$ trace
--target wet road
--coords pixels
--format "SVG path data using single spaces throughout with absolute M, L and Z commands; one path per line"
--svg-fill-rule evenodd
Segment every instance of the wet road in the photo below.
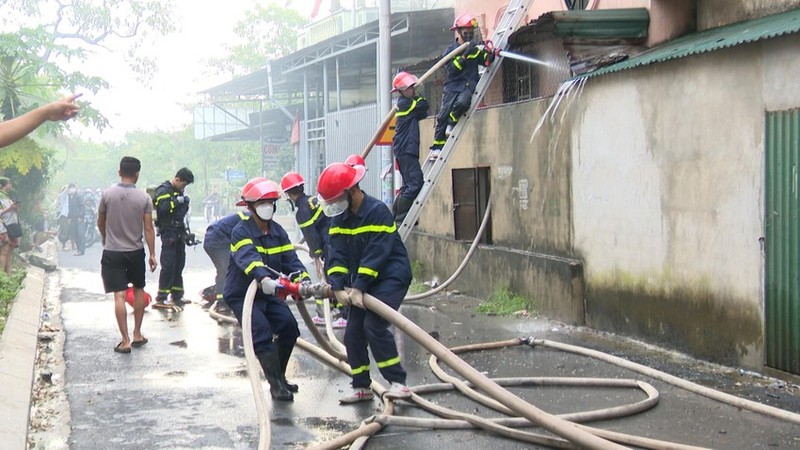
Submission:
M 245 374 L 241 334 L 237 326 L 217 324 L 199 304 L 189 304 L 181 314 L 147 309 L 142 332 L 151 342 L 125 356 L 111 351 L 119 340 L 111 296 L 103 293 L 99 273 L 100 247 L 95 245 L 79 258 L 66 251 L 60 254 L 61 315 L 65 332 L 66 386 L 72 424 L 70 449 L 214 448 L 233 449 L 257 448 L 258 421 L 251 389 Z M 465 355 L 464 359 L 495 377 L 546 376 L 633 378 L 647 381 L 658 389 L 662 397 L 657 407 L 637 416 L 594 424 L 607 429 L 714 448 L 800 448 L 800 427 L 726 406 L 603 362 L 559 352 L 515 346 L 503 350 Z M 379 412 L 380 400 L 343 408 L 336 400 L 349 390 L 349 378 L 297 348 L 286 375 L 301 386 L 294 402 L 274 404 L 272 416 L 272 448 L 305 448 L 354 429 L 363 420 Z M 475 299 L 459 296 L 443 297 L 421 304 L 404 306 L 401 311 L 425 330 L 435 333 L 443 344 L 451 346 L 532 336 L 572 343 L 587 342 L 587 333 L 542 320 L 487 317 L 474 315 Z M 370 449 L 416 448 L 447 449 L 462 447 L 504 449 L 537 448 L 527 444 L 474 431 L 429 430 L 389 427 L 367 444 Z M 550 413 L 564 413 L 624 404 L 644 398 L 639 391 L 604 388 L 512 388 L 511 390 Z M 213 282 L 213 267 L 200 246 L 188 250 L 185 285 L 188 298 L 199 300 L 199 291 Z M 406 336 L 398 341 L 411 386 L 438 382 L 428 367 L 428 354 Z M 637 356 L 714 383 L 725 384 L 729 378 L 684 367 L 682 360 L 647 350 Z M 449 392 L 426 397 L 436 402 L 486 417 L 500 417 L 498 413 Z M 416 408 L 402 403 L 396 413 L 414 417 L 432 417 Z M 796 396 L 784 390 L 774 390 L 784 404 L 800 409 Z M 591 334 L 593 347 L 609 346 L 612 338 Z M 147 291 L 154 295 L 157 288 L 157 273 L 149 275 Z M 298 315 L 303 339 L 312 340 Z M 202 237 L 203 222 L 193 221 L 195 231 Z M 628 353 L 644 351 L 639 348 L 623 350 Z M 374 379 L 383 381 L 375 369 Z

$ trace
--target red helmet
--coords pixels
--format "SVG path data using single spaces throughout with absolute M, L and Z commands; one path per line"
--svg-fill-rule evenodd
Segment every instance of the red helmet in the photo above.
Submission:
M 418 78 L 414 75 L 404 71 L 400 71 L 394 78 L 392 83 L 393 87 L 391 92 L 395 92 L 407 89 L 407 88 L 417 84 L 419 82 Z
M 258 177 L 251 180 L 246 183 L 241 192 L 241 196 L 242 200 L 239 201 L 234 205 L 239 206 L 245 206 L 246 204 L 244 198 L 246 193 L 256 184 L 268 180 L 262 177 Z
M 348 156 L 344 162 L 346 164 L 352 166 L 362 166 L 366 167 L 365 161 L 363 157 L 360 157 L 362 156 L 358 154 L 355 154 Z
M 476 28 L 478 25 L 477 19 L 470 13 L 464 13 L 456 18 L 453 25 L 449 30 L 453 31 L 460 28 Z
M 298 186 L 304 185 L 304 179 L 299 173 L 295 172 L 288 172 L 281 178 L 280 183 L 281 188 L 284 192 Z
M 269 199 L 276 200 L 280 197 L 280 189 L 277 184 L 269 180 L 265 180 L 255 184 L 246 192 L 243 193 L 242 200 L 245 204 Z
M 318 180 L 317 188 L 320 199 L 326 202 L 329 202 L 338 198 L 348 189 L 357 184 L 363 177 L 366 171 L 365 166 L 356 165 L 355 167 L 344 163 L 333 163 L 323 170 Z

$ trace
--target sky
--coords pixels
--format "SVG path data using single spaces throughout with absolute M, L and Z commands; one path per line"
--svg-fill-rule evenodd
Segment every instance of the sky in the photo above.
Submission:
M 178 0 L 176 7 L 177 32 L 159 41 L 157 45 L 143 50 L 157 61 L 158 70 L 147 86 L 137 81 L 124 60 L 124 51 L 104 52 L 87 61 L 85 70 L 97 74 L 110 82 L 110 89 L 94 95 L 85 95 L 85 100 L 89 101 L 107 117 L 111 126 L 100 135 L 95 130 L 81 130 L 78 134 L 91 140 L 119 142 L 123 140 L 125 133 L 136 130 L 156 131 L 170 131 L 182 128 L 191 123 L 192 115 L 189 105 L 200 99 L 199 92 L 229 80 L 229 75 L 210 76 L 204 68 L 203 59 L 225 55 L 225 46 L 234 43 L 236 38 L 232 30 L 236 22 L 244 17 L 244 12 L 256 2 L 249 0 L 202 1 Z
M 73 125 L 72 134 L 97 142 L 121 142 L 127 132 L 136 130 L 153 131 L 170 131 L 183 128 L 192 122 L 191 105 L 201 98 L 199 92 L 230 80 L 230 75 L 210 76 L 202 60 L 225 55 L 225 46 L 236 43 L 236 37 L 233 31 L 234 24 L 243 18 L 246 11 L 258 3 L 267 4 L 271 0 L 175 0 L 175 18 L 177 30 L 171 35 L 163 38 L 154 46 L 142 50 L 155 59 L 159 69 L 147 86 L 137 81 L 124 59 L 125 51 L 116 48 L 111 51 L 97 51 L 78 68 L 87 74 L 100 76 L 110 83 L 110 89 L 94 94 L 86 92 L 80 100 L 89 102 L 103 113 L 111 125 L 100 134 L 95 130 Z M 310 0 L 296 0 L 292 2 L 302 14 L 309 15 L 314 2 Z M 323 1 L 321 11 L 325 11 L 328 1 Z M 286 6 L 287 0 L 275 2 Z M 3 31 L 9 31 L 7 25 Z

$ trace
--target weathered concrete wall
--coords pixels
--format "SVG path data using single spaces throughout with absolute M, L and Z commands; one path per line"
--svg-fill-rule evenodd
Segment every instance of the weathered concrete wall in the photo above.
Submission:
M 476 295 L 487 295 L 502 284 L 535 299 L 541 313 L 579 324 L 583 306 L 578 299 L 585 289 L 585 322 L 595 328 L 627 334 L 669 346 L 712 361 L 761 369 L 764 359 L 764 257 L 760 239 L 764 234 L 764 111 L 800 108 L 800 85 L 790 76 L 800 70 L 799 35 L 792 35 L 590 79 L 583 89 L 574 91 L 571 104 L 562 102 L 553 121 L 547 123 L 531 142 L 532 130 L 548 106 L 548 101 L 532 101 L 477 112 L 424 211 L 418 229 L 408 242 L 413 258 L 424 263 L 427 275 L 449 276 L 466 252 L 467 244 L 453 242 L 451 168 L 490 166 L 493 194 L 493 247 L 481 247 L 456 287 Z M 423 126 L 425 143 L 431 141 L 432 120 Z
M 765 68 L 765 63 L 796 67 L 800 60 L 796 49 L 800 39 L 796 35 L 609 75 L 589 81 L 579 102 L 579 118 L 572 131 L 575 252 L 584 259 L 587 290 L 587 323 L 596 328 L 625 332 L 669 345 L 706 359 L 760 368 L 764 359 L 763 250 L 759 239 L 763 236 L 764 136 L 764 111 L 772 106 L 782 109 L 800 106 L 800 89 L 776 67 Z
M 563 127 L 544 128 L 531 143 L 532 131 L 548 105 L 544 100 L 488 109 L 477 112 L 427 203 L 419 224 L 407 243 L 412 259 L 422 263 L 427 277 L 435 275 L 444 280 L 455 270 L 469 247 L 469 243 L 454 242 L 451 169 L 482 166 L 490 168 L 492 197 L 492 226 L 493 246 L 480 248 L 454 287 L 473 295 L 487 296 L 502 286 L 508 287 L 514 292 L 534 300 L 539 312 L 570 323 L 583 323 L 583 302 L 582 268 L 579 261 L 570 258 L 571 237 L 568 133 L 562 133 Z M 431 118 L 422 125 L 422 143 L 431 143 L 433 122 Z
M 782 12 L 795 8 L 800 7 L 800 0 L 697 0 L 698 16 L 698 30 L 717 27 L 733 23 L 765 16 Z

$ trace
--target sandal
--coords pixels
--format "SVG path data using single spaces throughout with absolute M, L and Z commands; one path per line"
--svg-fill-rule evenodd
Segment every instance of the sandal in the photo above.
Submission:
M 142 340 L 138 341 L 135 340 L 131 342 L 131 346 L 135 348 L 138 348 L 148 343 L 148 339 L 145 337 L 143 337 Z
M 121 342 L 114 348 L 114 352 L 119 353 L 131 353 L 131 349 L 130 347 L 126 348 L 123 348 L 121 347 L 123 343 Z

